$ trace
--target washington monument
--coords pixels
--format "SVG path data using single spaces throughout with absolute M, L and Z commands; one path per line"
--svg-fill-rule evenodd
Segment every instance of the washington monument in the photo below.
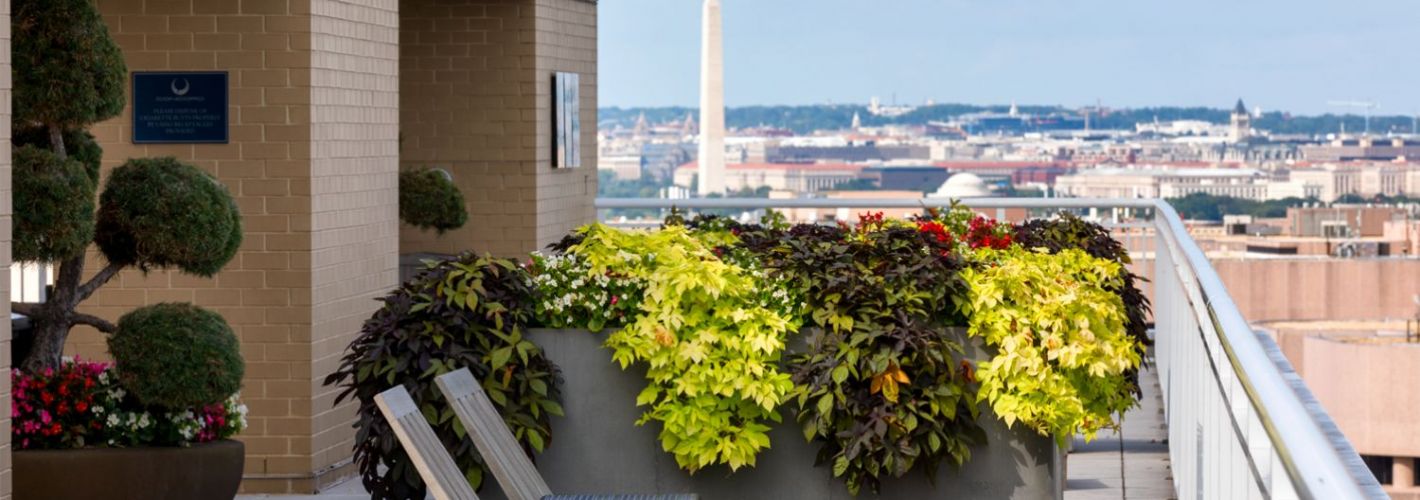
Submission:
M 700 135 L 698 161 L 698 195 L 704 197 L 713 193 L 725 194 L 724 178 L 725 167 L 724 150 L 725 117 L 724 111 L 723 45 L 722 41 L 720 0 L 704 0 L 702 40 L 700 120 Z

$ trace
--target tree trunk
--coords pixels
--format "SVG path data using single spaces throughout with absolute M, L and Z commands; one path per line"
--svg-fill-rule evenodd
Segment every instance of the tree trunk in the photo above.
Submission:
M 61 160 L 67 159 L 67 149 L 63 139 L 63 132 L 62 128 L 56 125 L 49 125 L 49 134 L 52 152 Z
M 58 367 L 62 358 L 65 341 L 72 324 L 64 320 L 52 321 L 34 320 L 32 333 L 34 337 L 31 350 L 19 368 L 28 373 L 39 373 L 48 368 Z
M 28 372 L 39 372 L 46 368 L 54 368 L 59 366 L 67 336 L 74 323 L 72 315 L 80 300 L 77 294 L 84 267 L 84 254 L 79 255 L 68 259 L 61 263 L 53 291 L 41 307 L 38 314 L 31 318 L 34 338 L 32 350 L 22 363 L 22 368 Z

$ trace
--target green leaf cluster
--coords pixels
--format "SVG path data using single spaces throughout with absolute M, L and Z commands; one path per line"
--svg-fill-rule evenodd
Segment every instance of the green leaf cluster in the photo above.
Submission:
M 80 128 L 116 116 L 122 112 L 125 100 L 124 87 L 127 69 L 118 45 L 109 35 L 107 26 L 93 0 L 15 0 L 11 6 L 13 74 L 14 78 L 14 119 L 18 124 L 52 126 L 65 130 Z
M 213 276 L 237 254 L 243 235 L 239 210 L 226 187 L 206 172 L 171 157 L 132 159 L 111 171 L 100 199 L 95 242 L 110 262 L 137 266 L 142 269 L 172 267 L 197 276 Z
M 959 465 L 970 458 L 970 446 L 986 441 L 976 422 L 977 408 L 968 362 L 963 358 L 963 332 L 950 326 L 963 324 L 953 303 L 966 287 L 959 274 L 963 261 L 952 252 L 952 244 L 897 222 L 874 218 L 854 229 L 803 225 L 766 237 L 753 229 L 743 235 L 746 241 L 767 241 L 755 250 L 776 280 L 789 284 L 793 296 L 802 298 L 808 348 L 790 359 L 798 405 L 797 417 L 806 438 L 821 443 L 817 462 L 832 465 L 832 472 L 855 494 L 865 486 L 876 492 L 884 477 L 901 477 L 916 467 L 932 476 L 943 462 Z
M 402 170 L 399 175 L 399 219 L 406 224 L 422 229 L 433 229 L 439 234 L 462 227 L 467 221 L 468 216 L 463 195 L 445 172 L 430 168 Z
M 625 328 L 610 334 L 605 343 L 623 369 L 637 363 L 646 365 L 649 384 L 636 400 L 648 409 L 639 423 L 660 422 L 662 447 L 673 455 L 682 467 L 693 472 L 712 465 L 725 464 L 732 469 L 754 464 L 757 452 L 769 446 L 768 423 L 780 421 L 775 408 L 786 398 L 793 385 L 788 374 L 778 367 L 787 335 L 797 329 L 797 323 L 785 313 L 760 306 L 758 282 L 747 270 L 720 260 L 714 250 L 681 226 L 670 226 L 658 231 L 624 231 L 597 224 L 580 229 L 581 240 L 566 250 L 589 263 L 589 277 L 612 274 L 635 278 L 644 284 L 639 314 L 626 320 Z
M 15 211 L 13 256 L 16 261 L 59 261 L 81 255 L 93 239 L 95 228 L 95 180 L 88 175 L 83 164 L 74 158 L 62 159 L 50 151 L 25 144 L 14 149 L 14 206 L 21 209 Z
M 224 401 L 240 389 L 244 370 L 237 337 L 224 319 L 216 313 L 187 303 L 161 303 L 136 309 L 120 318 L 117 331 L 108 340 L 108 348 L 115 361 L 119 383 L 145 405 L 174 410 L 205 406 Z
M 1147 347 L 1153 344 L 1147 333 L 1150 309 L 1150 302 L 1137 285 L 1139 281 L 1148 281 L 1128 270 L 1131 260 L 1128 250 L 1101 225 L 1087 221 L 1068 212 L 1061 212 L 1054 218 L 1029 220 L 1015 227 L 1014 235 L 1016 243 L 1027 249 L 1040 249 L 1053 254 L 1069 248 L 1081 250 L 1093 257 L 1121 264 L 1120 280 L 1110 283 L 1107 288 L 1119 296 L 1125 307 L 1126 318 L 1125 325 L 1126 330 L 1134 342 L 1138 353 L 1143 360 Z M 1138 369 L 1129 371 L 1128 378 L 1136 397 L 1142 395 L 1138 382 Z
M 520 443 L 532 451 L 542 451 L 551 441 L 549 416 L 564 414 L 560 404 L 560 373 L 538 346 L 524 337 L 525 328 L 533 316 L 533 294 L 530 277 L 515 261 L 465 254 L 448 260 L 435 262 L 382 300 L 384 306 L 365 322 L 359 335 L 348 348 L 338 368 L 324 383 L 343 388 L 335 403 L 352 396 L 359 401 L 355 456 L 365 486 L 374 498 L 424 498 L 424 483 L 373 400 L 375 395 L 395 385 L 405 386 L 471 483 L 480 487 L 487 470 L 466 432 L 436 386 L 435 377 L 465 367 L 471 371 Z
M 1065 249 L 1053 254 L 1012 247 L 1005 250 L 979 249 L 974 256 L 978 262 L 961 273 L 969 285 L 967 299 L 959 304 L 968 318 L 970 335 L 981 337 L 998 352 L 990 360 L 979 363 L 976 376 L 981 383 L 977 399 L 988 401 L 996 415 L 1010 425 L 1020 423 L 1056 439 L 1062 447 L 1077 433 L 1091 439 L 1100 429 L 1115 426 L 1113 416 L 1135 404 L 1129 375 L 1141 362 L 1137 341 L 1128 335 L 1124 326 L 1127 316 L 1124 304 L 1113 290 L 1121 286 L 1121 264 L 1093 257 L 1079 249 Z

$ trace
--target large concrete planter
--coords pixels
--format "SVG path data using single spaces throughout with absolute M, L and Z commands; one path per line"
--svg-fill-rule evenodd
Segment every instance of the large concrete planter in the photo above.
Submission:
M 661 449 L 658 424 L 634 425 L 643 410 L 634 401 L 646 383 L 641 369 L 620 370 L 602 344 L 607 334 L 594 334 L 581 330 L 532 330 L 529 335 L 561 369 L 564 378 L 563 403 L 567 417 L 552 419 L 552 443 L 536 459 L 538 468 L 555 493 L 698 493 L 702 499 L 852 499 L 841 481 L 832 477 L 830 467 L 814 467 L 817 445 L 805 441 L 786 405 L 784 422 L 771 431 L 771 449 L 759 454 L 756 466 L 732 473 L 725 467 L 709 468 L 692 476 L 678 467 L 672 455 Z M 1063 497 L 1063 455 L 1051 440 L 1019 427 L 1009 430 L 987 411 L 980 420 L 990 442 L 972 450 L 972 459 L 960 469 L 944 465 L 933 485 L 922 473 L 885 481 L 879 499 L 997 499 L 1001 498 L 1056 499 Z M 857 498 L 876 498 L 865 490 Z
M 68 499 L 153 500 L 233 499 L 240 485 L 244 464 L 244 445 L 239 441 L 226 440 L 184 447 L 122 448 L 91 448 L 64 450 L 29 450 L 13 452 L 13 493 L 16 500 Z

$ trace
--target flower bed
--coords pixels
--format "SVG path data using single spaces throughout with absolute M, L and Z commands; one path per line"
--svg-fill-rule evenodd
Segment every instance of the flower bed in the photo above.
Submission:
M 973 453 L 993 448 L 1003 426 L 1064 444 L 1076 433 L 1091 437 L 1135 403 L 1147 305 L 1126 268 L 1128 254 L 1100 227 L 1069 216 L 1017 226 L 1000 223 L 957 207 L 909 221 L 885 220 L 881 214 L 864 214 L 855 226 L 789 226 L 771 216 L 752 226 L 710 216 L 687 220 L 674 214 L 660 231 L 623 231 L 600 225 L 586 226 L 523 266 L 467 255 L 434 265 L 386 300 L 387 307 L 367 324 L 339 372 L 328 380 L 361 398 L 361 438 L 356 450 L 369 488 L 396 498 L 418 491 L 387 489 L 417 482 L 369 399 L 396 382 L 411 386 L 437 425 L 450 421 L 436 392 L 426 390 L 435 375 L 467 365 L 479 376 L 519 438 L 534 451 L 555 446 L 547 421 L 562 410 L 542 403 L 557 400 L 558 361 L 524 336 L 530 326 L 608 331 L 603 344 L 613 362 L 644 375 L 645 383 L 632 400 L 642 411 L 637 424 L 653 424 L 661 447 L 687 475 L 724 466 L 720 475 L 755 466 L 768 450 L 812 445 L 814 458 L 799 457 L 841 481 L 848 493 L 882 488 L 915 470 L 932 474 L 946 466 L 970 470 Z M 447 440 L 476 483 L 483 472 L 461 430 L 449 424 Z M 420 344 L 417 356 L 391 351 L 391 345 Z M 785 444 L 784 425 L 798 429 L 798 443 Z M 597 420 L 617 412 L 598 411 L 568 418 Z M 576 373 L 574 386 L 587 383 L 586 374 Z M 971 344 L 982 349 L 968 357 Z
M 110 447 L 160 446 L 178 446 L 228 439 L 245 428 L 247 409 L 234 394 L 223 402 L 173 410 L 160 410 L 142 405 L 117 383 L 118 377 L 109 363 L 65 362 L 59 369 L 32 375 L 18 370 L 12 372 L 13 395 L 13 445 L 20 450 L 83 448 L 87 446 Z

